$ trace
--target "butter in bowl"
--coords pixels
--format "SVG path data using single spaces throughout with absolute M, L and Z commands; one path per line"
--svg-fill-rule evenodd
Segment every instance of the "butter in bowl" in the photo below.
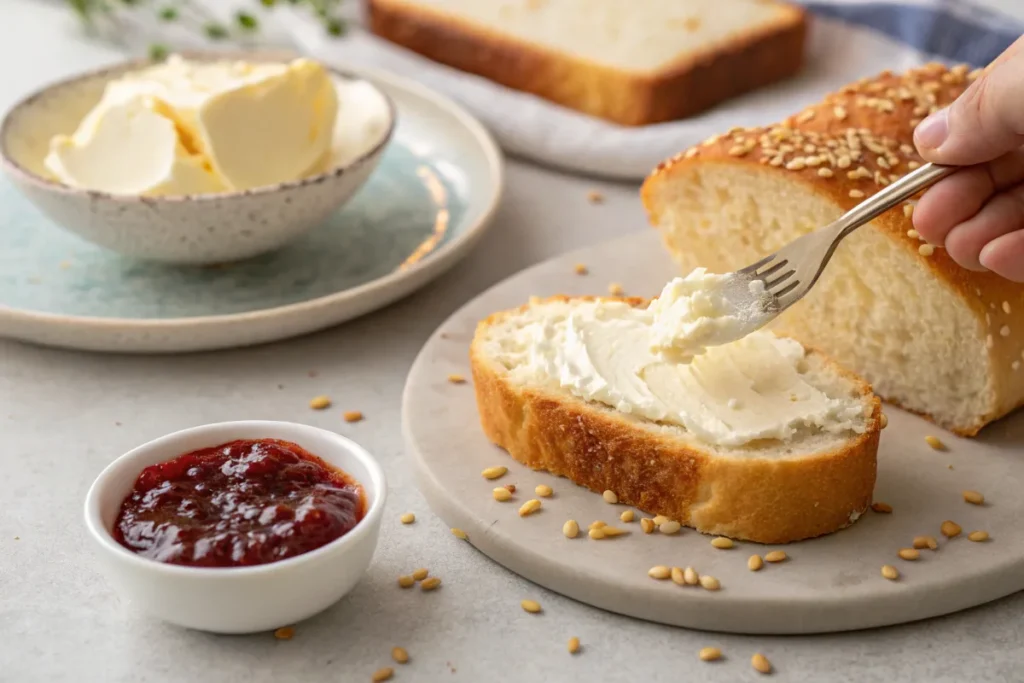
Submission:
M 160 63 L 133 62 L 52 85 L 20 102 L 7 114 L 0 129 L 0 150 L 7 175 L 36 206 L 63 227 L 94 243 L 129 256 L 170 263 L 205 264 L 239 260 L 279 248 L 317 226 L 355 194 L 375 168 L 395 127 L 395 107 L 374 84 L 305 59 L 285 60 L 250 54 L 239 56 L 195 54 L 171 57 Z

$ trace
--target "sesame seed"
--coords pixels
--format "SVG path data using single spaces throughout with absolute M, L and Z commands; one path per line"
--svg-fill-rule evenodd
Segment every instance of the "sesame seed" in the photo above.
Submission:
M 912 548 L 903 548 L 898 551 L 898 556 L 902 559 L 910 561 L 916 561 L 920 556 L 919 550 Z
M 912 218 L 915 206 L 912 204 L 903 204 L 903 210 L 904 216 L 908 218 Z
M 982 505 L 984 502 L 984 496 L 980 492 L 972 490 L 966 490 L 962 492 L 963 499 L 968 503 L 976 505 Z
M 837 106 L 833 108 L 833 113 L 836 118 L 841 121 L 845 120 L 847 117 L 847 112 L 845 108 L 841 106 Z
M 695 156 L 699 153 L 699 147 L 693 147 L 686 151 L 683 158 L 689 159 Z
M 746 147 L 741 145 L 735 145 L 728 150 L 728 155 L 738 157 L 746 155 L 748 151 Z
M 945 446 L 941 440 L 936 437 L 932 435 L 925 436 L 925 441 L 932 449 L 939 450 L 945 450 Z
M 888 418 L 885 413 L 881 413 L 879 420 L 880 425 L 880 429 L 885 429 L 888 425 Z
M 712 546 L 718 549 L 730 549 L 734 547 L 734 543 L 731 539 L 723 537 L 719 537 L 712 540 L 711 543 Z
M 720 589 L 721 585 L 718 579 L 709 575 L 704 575 L 699 577 L 699 583 L 705 590 L 712 591 L 717 591 Z
M 935 246 L 928 244 L 923 244 L 918 247 L 918 251 L 921 256 L 929 257 L 933 255 L 935 250 Z
M 806 163 L 803 158 L 798 157 L 787 163 L 784 167 L 788 170 L 801 170 L 806 167 Z
M 764 557 L 765 561 L 771 563 L 777 563 L 785 561 L 788 557 L 785 551 L 775 550 L 767 553 Z
M 653 532 L 656 526 L 651 518 L 642 518 L 640 522 L 642 530 L 645 534 L 649 534 Z
M 309 405 L 311 409 L 318 410 L 323 410 L 327 408 L 331 405 L 331 400 L 328 396 L 321 395 L 311 399 Z
M 624 510 L 620 516 L 620 520 L 628 523 L 634 521 L 635 515 L 634 510 Z
M 681 586 L 685 585 L 685 579 L 683 571 L 680 567 L 672 567 L 670 573 L 670 577 L 673 583 Z
M 594 540 L 600 540 L 604 538 L 605 534 L 603 530 L 604 527 L 600 527 L 598 528 L 593 528 L 589 529 L 588 534 L 589 537 Z
M 373 673 L 371 680 L 375 683 L 380 683 L 389 680 L 393 677 L 394 671 L 392 667 L 386 667 L 380 669 Z
M 660 565 L 651 568 L 648 572 L 649 577 L 658 580 L 669 579 L 671 571 L 669 567 Z
M 953 538 L 959 535 L 962 530 L 960 526 L 954 522 L 949 520 L 947 520 L 941 523 L 940 529 L 941 533 L 948 538 Z
M 568 652 L 571 654 L 576 654 L 580 649 L 580 639 L 577 637 L 571 637 L 568 642 Z
M 290 626 L 285 626 L 287 627 L 282 627 L 275 630 L 274 633 L 275 638 L 281 640 L 290 640 L 294 637 L 295 633 L 295 628 Z
M 751 666 L 757 671 L 762 674 L 769 674 L 772 670 L 772 666 L 769 660 L 762 654 L 756 652 L 751 659 Z
M 881 573 L 884 578 L 891 580 L 897 580 L 899 577 L 899 572 L 896 568 L 891 565 L 883 565 L 881 569 Z
M 541 606 L 538 602 L 533 600 L 526 599 L 521 601 L 521 606 L 523 610 L 529 613 L 540 613 L 542 610 Z
M 817 172 L 818 176 L 825 178 L 830 178 L 834 175 L 833 171 L 829 168 L 825 167 L 820 167 Z
M 754 554 L 748 558 L 747 566 L 750 571 L 758 571 L 762 568 L 764 564 L 762 558 L 758 555 Z
M 590 272 L 585 264 L 576 264 L 574 267 L 575 274 L 580 275 L 586 275 Z
M 1005 325 L 1004 325 L 999 329 L 1000 336 L 1004 337 L 1008 337 L 1010 334 L 1010 330 L 1009 326 Z
M 409 656 L 407 652 L 404 648 L 398 646 L 392 647 L 392 657 L 394 661 L 401 664 L 406 664 L 409 660 Z
M 506 474 L 508 470 L 506 466 L 495 466 L 486 468 L 481 472 L 481 476 L 489 480 L 497 479 Z
M 1009 314 L 1011 313 L 1011 307 L 1008 301 L 1003 301 L 1002 304 L 1002 308 L 1004 312 L 1004 313 Z
M 882 502 L 876 502 L 871 504 L 871 508 L 874 512 L 882 514 L 891 514 L 893 510 L 892 506 L 886 503 Z
M 698 656 L 701 661 L 709 662 L 719 660 L 722 656 L 721 650 L 719 648 L 711 647 L 706 647 L 699 650 Z
M 553 495 L 553 489 L 549 486 L 544 484 L 540 484 L 535 487 L 535 494 L 541 497 L 549 497 Z
M 530 515 L 541 509 L 542 505 L 541 501 L 537 499 L 531 499 L 524 503 L 520 508 L 518 512 L 519 516 L 525 517 Z
M 836 164 L 840 169 L 845 169 L 851 166 L 852 162 L 851 158 L 845 155 L 839 157 Z
M 678 521 L 670 520 L 663 523 L 658 527 L 660 533 L 670 535 L 680 532 L 681 525 Z
M 986 346 L 990 349 L 994 347 L 994 339 L 993 337 L 990 333 L 986 338 Z
M 977 530 L 979 531 L 973 531 L 968 534 L 968 539 L 973 542 L 983 542 L 989 540 L 989 534 L 985 531 Z
M 588 201 L 593 204 L 600 204 L 604 202 L 604 198 L 603 194 L 595 190 L 588 191 L 587 197 Z
M 913 239 L 920 239 L 920 235 L 916 230 L 912 229 L 911 229 L 906 232 L 907 236 Z
M 458 374 L 449 374 L 447 378 L 447 382 L 454 384 L 462 384 L 466 382 L 465 376 Z
M 435 576 L 427 578 L 422 581 L 420 586 L 422 591 L 432 591 L 438 588 L 441 584 L 441 579 Z
M 920 167 L 920 163 L 915 161 L 909 161 L 907 165 L 909 170 L 914 170 Z
M 459 528 L 451 528 L 451 533 L 457 538 L 461 540 L 467 540 L 468 536 L 466 532 Z
M 683 571 L 684 582 L 688 585 L 697 585 L 699 582 L 699 575 L 693 567 L 686 567 Z
M 852 198 L 862 198 L 866 195 L 862 190 L 853 189 L 849 191 L 849 196 Z
M 1021 361 L 1017 360 L 1014 360 L 1011 364 L 1011 368 L 1015 371 L 1019 370 L 1019 369 L 1021 365 Z
M 936 550 L 938 546 L 935 538 L 931 536 L 918 536 L 913 539 L 913 547 L 916 549 L 921 549 L 928 548 L 932 550 Z
M 418 568 L 411 574 L 412 578 L 416 581 L 421 581 L 427 578 L 429 573 L 427 568 Z
M 621 284 L 616 282 L 611 282 L 608 287 L 608 292 L 613 296 L 622 296 L 624 293 L 624 289 Z
M 415 522 L 415 517 L 414 513 L 408 512 L 401 515 L 400 520 L 402 524 L 411 524 Z
M 605 490 L 602 494 L 604 501 L 609 504 L 614 504 L 618 503 L 618 497 L 613 491 L 609 490 Z
M 413 577 L 404 575 L 398 578 L 398 585 L 403 588 L 408 588 L 414 585 L 415 581 Z
M 800 114 L 797 118 L 798 123 L 805 123 L 811 120 L 815 117 L 815 110 L 808 110 Z
M 562 529 L 564 536 L 571 539 L 576 538 L 579 532 L 579 524 L 574 520 L 569 519 L 565 522 Z

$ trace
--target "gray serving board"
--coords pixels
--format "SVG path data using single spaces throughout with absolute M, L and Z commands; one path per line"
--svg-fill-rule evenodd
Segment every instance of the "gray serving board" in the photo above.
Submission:
M 887 405 L 889 424 L 882 436 L 875 499 L 893 505 L 893 514 L 868 513 L 850 528 L 822 538 L 783 546 L 791 559 L 753 574 L 746 567 L 747 557 L 776 548 L 740 542 L 731 550 L 715 550 L 707 537 L 686 528 L 680 535 L 642 534 L 639 523 L 625 524 L 617 519 L 626 506 L 606 504 L 600 496 L 563 479 L 523 467 L 486 439 L 479 426 L 472 385 L 447 382 L 449 373 L 468 374 L 468 347 L 477 321 L 496 311 L 520 305 L 532 295 L 604 293 L 611 281 L 623 283 L 627 293 L 652 297 L 675 271 L 653 230 L 584 249 L 523 271 L 492 288 L 454 314 L 427 342 L 410 372 L 404 396 L 403 417 L 407 451 L 429 505 L 449 526 L 464 529 L 475 547 L 501 565 L 545 587 L 595 607 L 667 624 L 725 632 L 782 634 L 842 631 L 900 623 L 962 610 L 1024 589 L 1024 502 L 1019 491 L 1024 478 L 1024 414 L 999 421 L 974 440 L 957 438 L 914 416 Z M 689 566 L 720 579 L 723 588 L 717 593 L 650 579 L 646 573 L 652 565 Z M 630 535 L 603 541 L 564 538 L 560 528 L 570 517 L 584 526 L 598 519 L 630 529 Z M 922 533 L 939 538 L 938 551 L 924 550 L 916 563 L 899 559 L 896 552 Z M 521 519 L 516 512 L 542 482 L 555 491 L 537 514 Z M 490 497 L 493 486 L 514 482 L 518 488 L 512 502 L 498 503 Z M 949 519 L 963 526 L 964 535 L 948 541 L 939 534 L 940 522 Z M 496 483 L 481 478 L 482 468 L 505 464 L 510 472 Z M 977 489 L 987 497 L 983 507 L 963 502 L 962 489 Z M 883 563 L 897 566 L 903 576 L 896 582 L 879 575 Z M 980 544 L 968 541 L 965 535 L 972 530 L 987 530 L 992 540 Z M 938 434 L 949 450 L 933 451 L 923 438 Z M 586 264 L 589 275 L 575 275 L 573 265 Z

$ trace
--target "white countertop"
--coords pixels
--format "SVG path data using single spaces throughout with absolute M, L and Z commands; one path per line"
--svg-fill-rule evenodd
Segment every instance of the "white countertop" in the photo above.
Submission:
M 490 234 L 462 265 L 423 291 L 387 309 L 321 334 L 254 349 L 177 357 L 124 357 L 65 352 L 0 341 L 0 459 L 9 481 L 0 527 L 0 681 L 150 682 L 202 681 L 249 683 L 366 681 L 381 666 L 396 666 L 395 681 L 728 681 L 757 680 L 748 660 L 755 651 L 766 653 L 783 681 L 1020 681 L 1024 670 L 1024 595 L 1020 594 L 968 612 L 916 624 L 873 631 L 812 637 L 749 637 L 696 632 L 647 623 L 596 610 L 527 583 L 454 538 L 430 512 L 414 485 L 402 452 L 400 397 L 406 373 L 422 342 L 453 310 L 488 286 L 524 267 L 564 251 L 647 227 L 634 187 L 573 178 L 512 160 L 509 164 L 505 199 Z M 159 624 L 121 604 L 94 567 L 81 519 L 81 502 L 92 479 L 111 459 L 145 440 L 195 424 L 247 418 L 291 420 L 324 427 L 354 437 L 382 461 L 390 481 L 390 500 L 374 565 L 353 593 L 325 613 L 299 625 L 294 640 L 278 642 L 271 636 L 217 637 Z M 75 21 L 64 8 L 28 0 L 2 0 L 0 110 L 45 81 L 120 58 L 113 50 L 78 37 Z M 395 578 L 421 565 L 443 578 L 443 589 L 427 594 L 399 589 Z M 339 407 L 364 411 L 365 422 L 345 425 L 335 411 L 312 412 L 307 401 L 317 394 L 329 394 Z M 700 663 L 695 652 L 707 644 L 722 647 L 726 660 L 713 664 Z M 393 645 L 405 646 L 413 660 L 403 667 L 390 662 Z M 522 598 L 540 600 L 546 612 L 536 617 L 519 609 Z M 574 657 L 565 652 L 569 636 L 580 636 L 585 649 Z M 595 207 L 586 200 L 591 189 L 600 189 L 607 201 Z M 397 517 L 406 510 L 417 513 L 416 524 L 403 527 Z M 1018 0 L 989 3 L 1024 15 Z

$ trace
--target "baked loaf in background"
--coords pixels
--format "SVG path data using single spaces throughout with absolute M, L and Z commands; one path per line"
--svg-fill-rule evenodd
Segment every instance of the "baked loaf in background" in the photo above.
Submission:
M 830 533 L 853 523 L 870 505 L 876 476 L 876 457 L 880 426 L 880 402 L 865 383 L 817 352 L 806 352 L 801 377 L 828 395 L 860 403 L 860 433 L 850 430 L 831 432 L 804 427 L 789 440 L 762 439 L 739 446 L 708 445 L 684 428 L 623 413 L 596 401 L 584 401 L 549 378 L 544 382 L 515 372 L 529 351 L 517 347 L 518 330 L 544 316 L 563 315 L 579 303 L 596 299 L 553 297 L 490 316 L 479 324 L 471 346 L 470 357 L 481 424 L 487 437 L 524 465 L 561 475 L 596 492 L 614 491 L 620 501 L 653 515 L 659 513 L 702 532 L 765 543 L 785 543 Z M 635 307 L 646 306 L 645 300 L 605 298 L 600 301 L 624 301 Z
M 440 63 L 493 80 L 501 84 L 619 124 L 637 126 L 688 117 L 732 97 L 792 75 L 801 67 L 806 29 L 805 11 L 777 0 L 411 0 L 366 0 L 369 27 L 377 35 Z
M 922 163 L 912 144 L 912 130 L 924 116 L 952 102 L 978 74 L 963 66 L 930 65 L 899 75 L 887 73 L 852 84 L 777 126 L 729 131 L 662 163 L 647 179 L 641 193 L 651 221 L 662 232 L 667 247 L 685 270 L 698 265 L 722 273 L 745 266 L 805 233 L 832 222 L 848 209 Z M 960 435 L 975 435 L 983 426 L 1017 408 L 1024 400 L 1024 287 L 990 273 L 969 272 L 955 264 L 944 251 L 922 243 L 912 225 L 913 200 L 862 227 L 843 242 L 811 294 L 780 317 L 774 330 L 822 351 L 867 379 L 883 399 L 925 416 Z

